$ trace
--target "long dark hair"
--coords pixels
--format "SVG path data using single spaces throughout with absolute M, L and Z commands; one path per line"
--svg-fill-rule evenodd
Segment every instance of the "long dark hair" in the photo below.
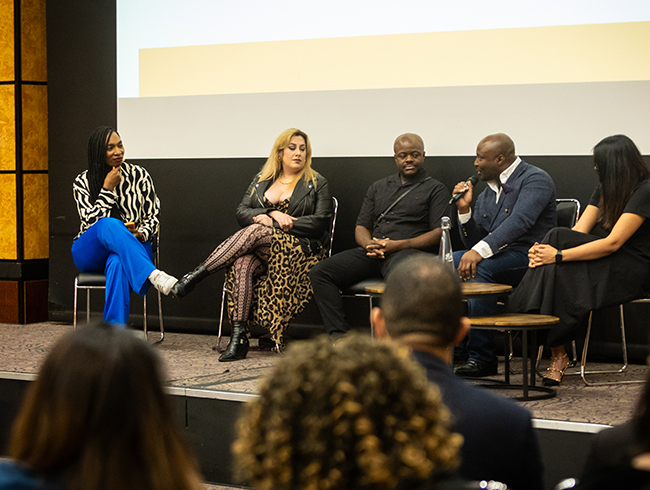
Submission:
M 80 328 L 66 335 L 54 346 L 40 370 L 37 380 L 28 387 L 23 404 L 13 427 L 9 455 L 40 473 L 59 479 L 67 490 L 95 489 L 198 490 L 202 487 L 195 458 L 189 453 L 183 437 L 175 422 L 169 398 L 163 391 L 162 361 L 146 343 L 125 331 L 102 324 Z
M 621 215 L 631 195 L 640 183 L 644 182 L 650 178 L 650 172 L 640 152 L 632 140 L 624 135 L 616 135 L 605 138 L 594 147 L 594 163 L 599 175 L 601 186 L 601 201 L 599 205 L 599 218 L 604 228 L 611 229 Z
M 115 129 L 107 126 L 99 126 L 90 135 L 88 143 L 88 169 L 87 178 L 89 183 L 90 201 L 94 202 L 97 198 L 102 188 L 105 177 L 111 169 L 106 163 L 106 156 L 108 141 L 114 132 L 119 135 Z

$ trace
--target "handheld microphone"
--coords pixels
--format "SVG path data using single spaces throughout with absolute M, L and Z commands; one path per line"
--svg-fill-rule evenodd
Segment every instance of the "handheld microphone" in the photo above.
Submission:
M 465 191 L 453 195 L 448 204 L 451 205 L 457 202 L 467 191 L 466 189 Z M 475 174 L 468 179 L 468 182 L 472 184 L 472 186 L 475 186 L 479 179 L 479 175 Z

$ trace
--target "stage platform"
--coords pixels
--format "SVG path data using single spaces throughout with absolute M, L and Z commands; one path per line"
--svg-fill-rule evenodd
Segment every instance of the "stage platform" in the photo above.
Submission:
M 156 347 L 167 367 L 169 391 L 174 397 L 179 409 L 179 422 L 184 424 L 195 447 L 207 480 L 222 484 L 235 484 L 230 469 L 229 447 L 234 435 L 232 427 L 241 410 L 242 403 L 254 397 L 260 380 L 278 358 L 278 354 L 266 351 L 251 351 L 246 360 L 230 363 L 218 363 L 218 353 L 213 349 L 217 336 L 167 333 L 164 342 Z M 589 439 L 604 426 L 621 424 L 629 419 L 643 384 L 594 387 L 585 386 L 579 376 L 568 376 L 558 388 L 556 398 L 520 403 L 532 412 L 541 442 L 547 471 L 547 488 L 564 476 L 576 476 L 583 464 Z M 73 329 L 69 324 L 48 322 L 28 325 L 0 325 L 0 396 L 4 406 L 0 418 L 7 418 L 17 406 L 19 398 L 27 383 L 32 380 L 47 352 L 60 336 Z M 598 380 L 612 380 L 624 376 L 627 380 L 646 379 L 647 366 L 631 365 L 625 375 L 599 375 Z M 516 357 L 512 364 L 515 372 L 521 373 L 521 360 Z M 6 426 L 0 431 L 1 443 L 6 443 Z M 521 375 L 514 374 L 511 382 L 521 382 Z M 150 332 L 150 342 L 159 337 L 157 332 Z M 515 394 L 506 391 L 494 390 L 504 396 Z M 595 364 L 599 367 L 612 367 L 613 365 Z

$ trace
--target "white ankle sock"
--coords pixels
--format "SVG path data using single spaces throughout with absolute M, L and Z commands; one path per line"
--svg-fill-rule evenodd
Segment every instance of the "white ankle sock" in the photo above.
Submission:
M 165 295 L 168 295 L 171 289 L 178 280 L 174 277 L 168 274 L 163 271 L 156 269 L 150 274 L 148 278 L 151 283 L 154 287 L 156 289 Z

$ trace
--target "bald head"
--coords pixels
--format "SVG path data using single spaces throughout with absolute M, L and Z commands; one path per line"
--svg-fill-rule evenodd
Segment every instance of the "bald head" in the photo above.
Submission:
M 398 146 L 404 142 L 410 146 L 414 146 L 420 149 L 424 154 L 424 143 L 422 139 L 419 135 L 412 133 L 404 133 L 396 138 L 394 145 L 394 151 L 397 155 L 398 151 Z
M 503 155 L 504 159 L 504 163 L 508 166 L 513 163 L 516 158 L 515 147 L 514 143 L 510 137 L 503 133 L 497 133 L 484 137 L 479 143 L 479 147 L 483 146 L 485 150 L 488 150 L 498 155 L 499 154 Z
M 384 293 L 382 297 L 381 306 L 385 320 L 386 330 L 391 337 L 398 338 L 411 333 L 422 333 L 431 335 L 438 347 L 447 347 L 451 346 L 460 327 L 460 321 L 462 314 L 462 297 L 460 281 L 457 274 L 451 267 L 444 265 L 432 254 L 416 254 L 415 256 L 405 259 L 392 269 L 388 276 Z

